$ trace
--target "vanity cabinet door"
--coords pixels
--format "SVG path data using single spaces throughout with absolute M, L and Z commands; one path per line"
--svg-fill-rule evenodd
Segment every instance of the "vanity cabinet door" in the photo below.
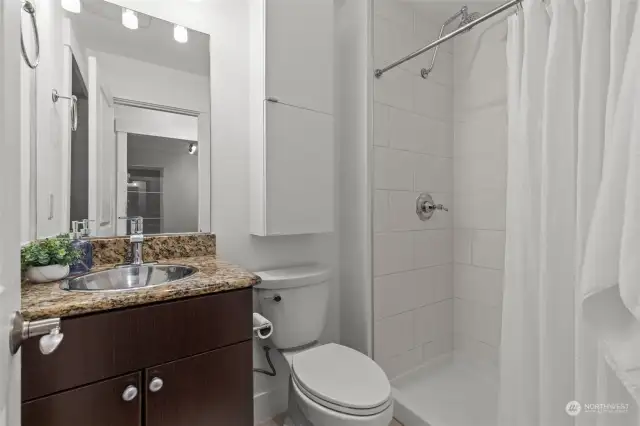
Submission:
M 146 402 L 146 426 L 253 426 L 253 418 L 252 341 L 251 340 L 145 370 Z
M 142 425 L 141 408 L 141 373 L 138 372 L 85 386 L 30 401 L 22 404 L 22 426 L 68 426 L 72 425 L 111 426 L 138 426 Z

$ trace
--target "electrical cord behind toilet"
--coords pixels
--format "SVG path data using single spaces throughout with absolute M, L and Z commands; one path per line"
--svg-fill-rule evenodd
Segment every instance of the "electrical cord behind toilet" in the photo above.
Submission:
M 271 370 L 272 371 L 270 371 L 263 369 L 254 368 L 252 372 L 264 374 L 272 377 L 276 376 L 277 373 L 272 361 L 270 357 L 270 352 L 271 348 L 270 347 L 265 345 L 263 348 L 265 355 L 267 361 Z

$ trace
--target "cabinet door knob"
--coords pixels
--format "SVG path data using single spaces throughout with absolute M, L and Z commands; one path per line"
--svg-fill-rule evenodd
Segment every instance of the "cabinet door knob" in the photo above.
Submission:
M 158 392 L 163 386 L 163 381 L 160 377 L 155 377 L 150 381 L 149 386 L 149 390 L 152 392 Z
M 122 399 L 127 402 L 129 402 L 133 400 L 137 397 L 138 393 L 138 389 L 133 385 L 128 385 L 125 389 L 122 395 Z

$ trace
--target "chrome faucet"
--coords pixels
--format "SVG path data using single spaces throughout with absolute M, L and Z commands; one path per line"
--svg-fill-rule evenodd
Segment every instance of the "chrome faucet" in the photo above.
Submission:
M 131 257 L 127 265 L 136 265 L 138 266 L 143 264 L 143 244 L 144 240 L 143 229 L 143 217 L 139 216 L 135 216 L 131 217 L 119 217 L 119 219 L 123 219 L 130 220 L 131 229 L 130 238 L 130 245 Z

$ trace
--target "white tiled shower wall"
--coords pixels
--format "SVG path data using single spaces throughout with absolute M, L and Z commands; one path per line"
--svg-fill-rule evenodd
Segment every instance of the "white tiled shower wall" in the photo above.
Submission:
M 507 149 L 506 22 L 480 25 L 471 32 L 456 39 L 454 43 L 454 74 L 455 78 L 454 103 L 454 265 L 454 350 L 465 352 L 477 359 L 497 364 L 500 340 L 502 301 L 502 283 L 504 264 L 505 236 Z
M 421 79 L 419 71 L 430 63 L 430 55 L 424 55 L 389 72 L 374 82 L 374 274 L 374 357 L 391 378 L 416 367 L 432 357 L 453 351 L 453 212 L 437 212 L 432 221 L 420 222 L 415 212 L 415 199 L 421 191 L 430 192 L 436 201 L 451 208 L 453 203 L 453 59 L 450 45 L 441 49 L 436 68 L 430 80 Z M 440 26 L 414 10 L 411 4 L 393 0 L 374 0 L 374 65 L 380 67 L 413 51 L 437 37 Z

